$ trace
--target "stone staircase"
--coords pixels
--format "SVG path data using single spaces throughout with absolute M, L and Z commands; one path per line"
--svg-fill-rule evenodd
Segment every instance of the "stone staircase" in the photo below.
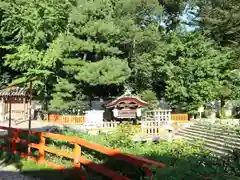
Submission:
M 204 125 L 197 123 L 195 123 L 189 127 L 182 129 L 175 134 L 175 138 L 185 140 L 193 144 L 196 144 L 199 140 L 199 142 L 203 142 L 205 147 L 212 152 L 218 156 L 230 155 L 235 151 L 240 151 L 240 134 L 238 134 L 232 130 L 224 130 L 223 128 L 215 127 L 209 127 L 208 125 Z

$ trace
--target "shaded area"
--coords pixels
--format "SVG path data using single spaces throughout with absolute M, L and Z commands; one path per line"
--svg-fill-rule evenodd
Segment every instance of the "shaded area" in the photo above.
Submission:
M 227 161 L 230 160 L 226 157 L 222 159 L 216 160 L 208 158 L 210 157 L 198 156 L 197 154 L 194 156 L 190 156 L 183 158 L 178 158 L 175 156 L 163 156 L 155 153 L 146 155 L 148 157 L 156 160 L 160 160 L 164 162 L 170 162 L 169 167 L 162 169 L 155 169 L 155 173 L 153 175 L 156 179 L 160 179 L 167 180 L 171 179 L 182 180 L 201 180 L 206 179 L 229 180 L 236 180 L 240 178 L 239 169 L 236 165 L 235 170 L 236 174 L 227 173 L 234 166 L 232 161 Z M 19 168 L 22 174 L 28 177 L 34 178 L 38 178 L 43 180 L 47 180 L 56 179 L 63 180 L 78 179 L 83 174 L 85 175 L 87 180 L 105 180 L 109 179 L 98 174 L 90 174 L 93 173 L 89 169 L 85 169 L 77 170 L 72 168 L 68 168 L 64 170 L 58 170 L 48 169 L 45 167 L 40 167 L 38 170 L 35 165 L 34 168 L 32 163 L 28 163 L 33 167 L 25 167 L 27 162 L 23 162 L 15 156 L 5 156 L 5 163 L 9 164 L 13 164 Z M 114 169 L 118 168 L 125 171 L 124 175 L 125 174 L 138 173 L 135 171 L 133 171 L 127 167 L 123 168 L 125 166 L 119 161 L 108 161 L 103 163 L 106 167 L 110 166 Z M 135 177 L 132 176 L 130 179 L 137 180 L 141 180 L 141 176 Z M 226 163 L 225 168 L 230 165 L 229 169 L 225 169 L 222 167 L 222 163 Z M 18 172 L 7 172 L 13 174 Z M 204 166 L 200 163 L 205 163 Z M 28 170 L 25 168 L 29 168 Z M 221 168 L 223 168 L 221 172 Z
M 25 176 L 28 177 L 46 180 L 56 179 L 61 180 L 66 180 L 75 179 L 72 177 L 76 177 L 76 179 L 80 179 L 78 178 L 83 175 L 86 176 L 85 170 L 83 167 L 80 169 L 69 168 L 62 170 L 57 170 L 47 166 L 43 164 L 38 164 L 30 160 L 24 159 L 17 155 L 13 155 L 10 153 L 2 151 L 0 151 L 0 163 L 1 161 L 0 167 L 15 167 L 13 168 L 7 169 L 9 168 L 4 168 L 4 171 L 0 170 L 0 174 L 3 173 L 7 176 L 12 177 L 17 177 L 20 173 Z

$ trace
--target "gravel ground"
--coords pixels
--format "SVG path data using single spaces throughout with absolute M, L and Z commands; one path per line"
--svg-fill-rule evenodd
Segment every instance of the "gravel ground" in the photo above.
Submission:
M 23 175 L 18 171 L 14 165 L 7 165 L 3 163 L 5 162 L 1 161 L 0 162 L 0 180 L 41 180 L 37 178 L 28 177 Z
M 0 171 L 0 180 L 41 180 L 37 178 L 28 177 L 23 175 L 18 172 L 12 172 L 4 171 Z

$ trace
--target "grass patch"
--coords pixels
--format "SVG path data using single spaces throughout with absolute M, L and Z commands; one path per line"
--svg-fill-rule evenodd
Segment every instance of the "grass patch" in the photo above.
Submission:
M 52 169 L 52 168 L 46 165 L 42 164 L 38 164 L 30 160 L 22 159 L 21 162 L 23 165 L 21 171 L 30 171 L 43 170 L 47 170 Z

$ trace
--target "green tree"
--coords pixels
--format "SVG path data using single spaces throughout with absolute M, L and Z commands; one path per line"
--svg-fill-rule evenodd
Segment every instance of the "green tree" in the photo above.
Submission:
M 140 98 L 150 104 L 149 108 L 147 109 L 153 109 L 158 108 L 159 104 L 159 101 L 157 96 L 155 92 L 150 90 L 144 90 L 146 91 L 142 91 L 139 95 Z
M 239 90 L 240 82 L 239 84 L 240 76 L 240 71 L 239 67 L 240 63 L 240 51 L 239 47 L 240 43 L 240 16 L 239 11 L 240 5 L 240 1 L 236 0 L 228 0 L 230 1 L 222 0 L 214 0 L 210 1 L 202 0 L 196 0 L 194 4 L 199 7 L 197 12 L 195 14 L 197 19 L 196 23 L 201 31 L 208 37 L 214 40 L 221 50 L 223 52 L 231 52 L 231 60 L 226 63 L 220 67 L 221 71 L 221 87 L 219 90 L 219 96 L 218 96 L 221 101 L 221 113 L 224 118 L 224 107 L 227 100 L 233 100 L 239 98 Z
M 179 105 L 187 112 L 192 113 L 196 113 L 197 108 L 199 107 L 207 102 L 214 100 L 218 97 L 218 93 L 221 86 L 221 82 L 220 80 L 221 76 L 220 67 L 228 62 L 228 55 L 214 48 L 214 42 L 206 38 L 199 33 L 189 33 L 182 37 L 173 36 L 172 38 L 166 54 L 166 63 L 163 68 L 165 73 L 166 88 L 165 95 L 166 99 L 173 105 Z
M 48 106 L 48 102 L 51 97 L 52 90 L 57 82 L 57 77 L 59 73 L 59 65 L 57 61 L 58 54 L 57 50 L 53 49 L 53 45 L 51 44 L 54 40 L 61 32 L 65 31 L 68 20 L 68 14 L 72 5 L 70 1 L 61 0 L 59 1 L 32 1 L 20 0 L 16 1 L 10 0 L 5 0 L 0 3 L 0 8 L 2 12 L 1 30 L 3 38 L 8 41 L 3 48 L 9 52 L 5 55 L 4 64 L 9 67 L 20 72 L 24 79 L 28 79 L 34 76 L 40 77 L 40 81 L 36 81 L 35 87 L 43 101 L 46 109 Z
M 125 83 L 129 83 L 129 77 L 133 77 L 131 63 L 145 52 L 149 54 L 156 41 L 154 37 L 158 31 L 159 24 L 155 17 L 160 15 L 162 8 L 156 0 L 146 1 L 143 2 L 139 0 L 121 1 L 102 0 L 94 1 L 67 0 L 55 1 L 44 0 L 40 2 L 21 0 L 17 1 L 11 0 L 5 0 L 0 4 L 0 8 L 3 13 L 3 19 L 1 25 L 1 31 L 5 39 L 11 40 L 4 48 L 10 52 L 5 57 L 5 65 L 20 72 L 26 79 L 33 76 L 37 76 L 42 77 L 40 81 L 35 83 L 35 87 L 38 91 L 39 95 L 45 102 L 46 108 L 50 103 L 51 109 L 65 109 L 74 106 L 78 104 L 77 97 L 81 94 L 85 94 L 92 97 L 101 86 L 108 91 L 115 87 L 121 89 Z M 150 41 L 146 38 L 151 36 Z M 150 33 L 155 32 L 153 36 Z

